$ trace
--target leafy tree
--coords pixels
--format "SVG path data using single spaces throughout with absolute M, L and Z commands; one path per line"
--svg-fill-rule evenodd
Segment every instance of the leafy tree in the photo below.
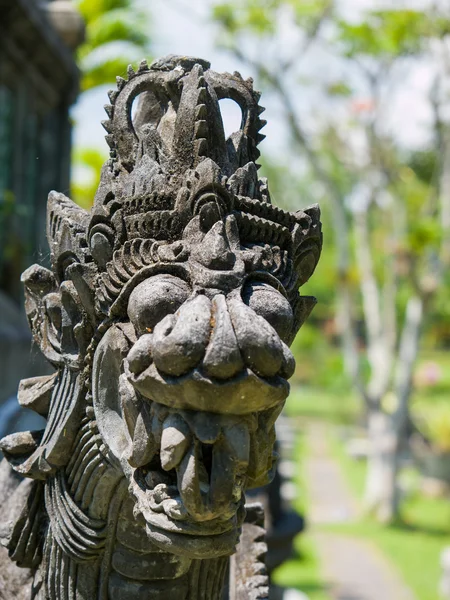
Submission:
M 102 85 L 114 83 L 116 76 L 126 72 L 127 65 L 131 62 L 139 62 L 143 56 L 148 56 L 150 43 L 149 20 L 147 13 L 138 9 L 134 0 L 77 0 L 77 5 L 86 23 L 86 38 L 84 42 L 78 49 L 77 58 L 82 74 L 81 86 L 83 91 Z
M 320 185 L 311 189 L 330 212 L 335 258 L 336 319 L 340 329 L 346 369 L 365 403 L 371 447 L 366 489 L 367 509 L 386 522 L 397 518 L 399 456 L 409 421 L 408 408 L 412 390 L 412 375 L 425 319 L 444 281 L 450 261 L 450 135 L 443 117 L 448 100 L 445 84 L 450 68 L 446 42 L 450 27 L 449 15 L 443 8 L 371 10 L 346 20 L 332 0 L 235 0 L 214 5 L 212 17 L 220 26 L 220 43 L 248 66 L 277 100 L 290 131 L 294 153 L 301 154 L 312 178 Z M 399 85 L 407 86 L 408 76 L 423 63 L 433 65 L 434 81 L 429 90 L 428 107 L 432 117 L 428 132 L 429 143 L 423 152 L 415 152 L 403 144 L 394 130 L 386 125 Z M 330 66 L 304 78 L 319 55 L 328 57 Z M 362 318 L 365 332 L 364 352 L 359 349 L 357 326 Z M 304 101 L 307 95 L 314 99 L 311 107 Z M 325 230 L 325 244 L 330 244 L 330 235 Z M 287 35 L 290 43 L 279 43 Z
M 148 13 L 138 9 L 136 0 L 75 0 L 86 24 L 86 37 L 84 43 L 77 49 L 77 61 L 81 71 L 81 88 L 83 93 L 103 85 L 115 86 L 116 76 L 125 74 L 129 63 L 139 63 L 141 59 L 150 57 L 151 35 Z M 73 200 L 88 209 L 91 205 L 99 182 L 101 168 L 106 158 L 106 154 L 95 148 L 76 148 L 73 157 L 73 164 L 81 168 L 88 176 L 85 182 L 75 181 L 72 185 Z

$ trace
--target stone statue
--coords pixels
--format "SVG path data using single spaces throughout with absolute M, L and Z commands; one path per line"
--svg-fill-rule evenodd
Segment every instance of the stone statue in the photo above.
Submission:
M 263 598 L 243 561 L 229 569 L 229 557 L 235 552 L 245 515 L 244 490 L 266 484 L 274 471 L 274 425 L 288 394 L 295 361 L 288 347 L 316 301 L 297 292 L 314 271 L 321 251 L 321 227 L 317 205 L 291 214 L 272 205 L 266 181 L 257 177 L 262 107 L 250 81 L 237 74 L 216 74 L 205 60 L 170 55 L 148 67 L 144 60 L 136 73 L 130 66 L 127 80 L 117 77 L 118 89 L 109 93 L 108 120 L 103 123 L 112 155 L 104 166 L 92 211 L 86 212 L 61 193 L 49 193 L 47 231 L 52 269 L 34 265 L 23 273 L 28 320 L 36 343 L 55 370 L 53 375 L 21 381 L 18 402 L 48 418 L 45 430 L 8 435 L 0 444 L 5 456 L 0 477 L 8 491 L 0 537 L 12 560 L 32 577 L 30 597 L 42 600 L 215 600 L 223 597 L 227 573 L 240 573 L 239 593 L 229 585 L 230 598 Z M 241 129 L 225 139 L 218 100 L 225 98 L 233 99 L 243 111 Z M 252 539 L 260 544 L 260 518 Z

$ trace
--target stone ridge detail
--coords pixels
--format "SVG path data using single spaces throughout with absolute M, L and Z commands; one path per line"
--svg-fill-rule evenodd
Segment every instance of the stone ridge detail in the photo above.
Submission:
M 23 272 L 27 317 L 36 342 L 56 373 L 20 382 L 19 402 L 47 418 L 45 431 L 15 433 L 0 441 L 5 456 L 0 481 L 7 481 L 11 502 L 3 509 L 0 539 L 17 565 L 32 571 L 31 598 L 41 600 L 117 599 L 222 600 L 225 587 L 232 598 L 267 598 L 267 581 L 262 562 L 265 548 L 260 510 L 253 506 L 245 523 L 245 490 L 268 484 L 275 470 L 275 422 L 284 405 L 296 363 L 288 347 L 316 302 L 298 290 L 311 276 L 319 259 L 322 241 L 319 207 L 314 206 L 293 213 L 272 206 L 267 180 L 258 177 L 258 143 L 263 139 L 260 96 L 240 74 L 216 74 L 205 60 L 170 55 L 149 65 L 143 60 L 136 73 L 130 66 L 127 80 L 117 77 L 117 89 L 110 92 L 104 125 L 112 155 L 104 166 L 91 212 L 84 211 L 61 193 L 49 193 L 47 231 L 52 269 L 35 265 Z M 242 112 L 241 128 L 225 139 L 219 101 L 225 97 L 237 102 Z M 235 553 L 244 523 L 242 565 L 229 570 L 229 557 Z M 241 579 L 226 582 L 229 571 Z

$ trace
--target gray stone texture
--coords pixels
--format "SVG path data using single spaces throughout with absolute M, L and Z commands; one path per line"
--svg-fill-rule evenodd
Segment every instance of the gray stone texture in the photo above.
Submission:
M 267 579 L 262 560 L 265 548 L 260 510 L 251 507 L 238 552 L 236 576 L 226 584 L 230 557 L 236 551 L 245 518 L 244 490 L 268 484 L 275 470 L 275 423 L 287 397 L 295 362 L 288 347 L 316 301 L 297 291 L 313 272 L 322 249 L 320 214 L 317 205 L 291 214 L 272 205 L 266 181 L 257 175 L 262 109 L 251 82 L 237 74 L 215 74 L 205 60 L 171 55 L 148 66 L 145 61 L 125 79 L 117 77 L 117 89 L 110 92 L 105 127 L 112 155 L 104 167 L 92 211 L 86 212 L 61 193 L 49 193 L 47 231 L 52 269 L 35 265 L 24 271 L 25 305 L 34 340 L 54 370 L 54 375 L 21 382 L 18 401 L 48 419 L 44 430 L 9 435 L 0 442 L 15 489 L 5 509 L 1 540 L 15 564 L 29 570 L 33 578 L 31 597 L 38 600 L 115 599 L 216 600 L 228 594 L 229 598 L 267 599 Z M 225 139 L 219 105 L 220 98 L 232 98 L 242 109 L 241 129 Z

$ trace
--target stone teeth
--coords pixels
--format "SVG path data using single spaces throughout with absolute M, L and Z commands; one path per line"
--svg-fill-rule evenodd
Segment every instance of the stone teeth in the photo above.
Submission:
M 120 90 L 122 90 L 126 83 L 126 80 L 123 78 L 119 76 L 116 77 L 117 86 L 120 92 Z
M 133 78 L 136 74 L 131 64 L 127 66 L 127 72 L 128 78 L 129 80 Z
M 166 471 L 173 469 L 179 465 L 190 445 L 191 441 L 190 429 L 184 420 L 178 414 L 170 414 L 164 422 L 161 438 L 161 444 L 160 457 L 162 468 Z

